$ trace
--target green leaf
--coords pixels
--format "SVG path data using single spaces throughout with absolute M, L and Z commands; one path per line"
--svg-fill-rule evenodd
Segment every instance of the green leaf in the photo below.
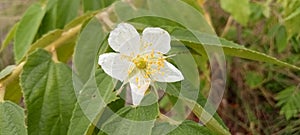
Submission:
M 97 124 L 92 122 L 97 121 L 100 116 L 101 117 L 102 113 L 107 105 L 113 101 L 117 99 L 115 92 L 113 92 L 114 88 L 114 85 L 112 81 L 112 78 L 106 74 L 103 70 L 97 70 L 94 79 L 93 75 L 86 83 L 78 93 L 78 102 L 72 116 L 71 123 L 69 129 L 68 134 L 72 135 L 75 134 L 84 134 L 88 129 L 91 123 L 95 124 Z M 95 82 L 96 79 L 96 84 Z
M 284 26 L 279 26 L 279 27 L 276 33 L 275 38 L 275 43 L 277 47 L 278 51 L 278 53 L 279 53 L 283 52 L 286 48 L 288 43 L 288 39 L 286 30 Z
M 198 124 L 193 121 L 188 120 L 184 120 L 180 125 L 172 125 L 168 123 L 164 122 L 157 122 L 152 130 L 152 134 L 155 135 L 163 134 L 172 135 L 181 135 L 185 134 L 194 135 L 212 135 L 214 134 L 205 127 Z
M 50 54 L 44 50 L 39 49 L 28 57 L 27 61 L 23 68 L 23 71 L 21 75 L 21 85 L 23 90 L 28 112 L 28 130 L 29 134 L 33 135 L 48 134 L 66 134 L 70 121 L 71 116 L 73 111 L 76 100 L 72 80 L 72 72 L 70 68 L 66 65 L 62 63 L 57 63 L 53 62 Z
M 39 30 L 39 34 L 42 35 L 51 31 L 55 29 L 61 29 L 72 20 L 77 17 L 80 5 L 80 0 L 48 0 L 47 7 L 47 11 L 42 23 L 42 25 Z
M 2 42 L 1 48 L 0 49 L 0 53 L 6 48 L 13 39 L 15 35 L 16 30 L 19 24 L 20 23 L 16 23 L 10 30 L 7 35 L 6 37 Z
M 7 101 L 3 101 L 5 102 L 0 102 L 0 135 L 27 135 L 27 132 L 25 124 L 25 116 L 23 108 L 20 107 L 14 103 Z
M 287 67 L 293 69 L 300 70 L 300 67 L 281 61 L 271 56 L 249 49 L 246 48 L 231 41 L 226 40 L 218 37 L 217 36 L 204 33 L 200 32 L 194 31 L 192 33 L 186 30 L 179 28 L 175 28 L 170 34 L 186 44 L 187 46 L 191 48 L 198 53 L 204 55 L 206 55 L 205 51 L 203 47 L 203 46 L 207 46 L 218 47 L 216 48 L 222 47 L 223 50 L 226 55 L 234 56 L 242 58 L 244 58 L 252 60 L 265 62 L 275 64 L 281 66 Z M 200 38 L 199 41 L 196 37 Z
M 26 11 L 19 24 L 16 30 L 15 35 L 14 54 L 16 62 L 19 63 L 20 61 L 25 55 L 31 44 L 34 40 L 36 34 L 44 16 L 45 12 L 45 7 L 41 7 L 43 6 L 40 4 L 34 4 Z
M 96 62 L 98 59 L 98 52 L 99 48 L 101 48 L 99 54 L 104 53 L 108 47 L 108 45 L 106 44 L 102 44 L 106 38 L 108 32 L 104 31 L 102 26 L 96 18 L 93 18 L 86 26 L 82 31 L 80 35 L 75 48 L 74 57 L 74 62 L 75 70 L 83 84 L 84 83 L 90 78 L 91 72 L 87 72 L 87 71 L 91 71 L 94 67 Z
M 121 109 L 115 114 L 108 119 L 103 125 L 101 129 L 103 131 L 108 134 L 129 135 L 138 135 L 143 134 L 147 135 L 151 134 L 151 130 L 154 125 L 155 120 L 158 115 L 159 111 L 157 102 L 153 104 L 148 106 L 142 106 L 134 107 L 128 106 Z
M 93 11 L 97 10 L 102 9 L 109 6 L 110 5 L 117 0 L 91 0 L 93 1 L 89 0 L 82 0 L 83 4 L 84 13 L 85 12 L 89 11 Z
M 223 9 L 231 14 L 235 20 L 243 25 L 246 25 L 249 19 L 249 17 L 251 13 L 250 4 L 249 5 L 249 0 L 239 0 L 238 2 L 235 0 L 221 0 L 221 6 Z
M 74 135 L 79 134 L 77 135 L 81 134 L 80 135 L 86 134 L 85 133 L 88 129 L 91 123 L 91 122 L 85 115 L 79 103 L 76 103 L 75 108 L 73 112 L 71 120 L 67 134 L 68 135 Z
M 12 73 L 16 67 L 15 65 L 12 65 L 8 66 L 0 72 L 0 80 L 4 78 Z
M 80 4 L 80 0 L 57 0 L 56 15 L 56 28 L 62 28 L 68 23 L 76 17 L 78 13 Z
M 293 117 L 297 115 L 300 111 L 300 104 L 299 100 L 300 98 L 300 94 L 299 87 L 291 86 L 282 91 L 276 96 L 276 100 L 278 100 L 278 103 L 276 105 L 281 107 L 280 114 L 286 115 L 285 116 L 287 120 L 288 120 Z

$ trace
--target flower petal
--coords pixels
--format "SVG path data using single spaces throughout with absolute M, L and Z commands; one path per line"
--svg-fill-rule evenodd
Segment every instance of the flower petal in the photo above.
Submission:
M 144 51 L 152 51 L 152 50 L 160 52 L 164 54 L 165 54 L 169 51 L 171 47 L 170 43 L 171 39 L 169 33 L 166 31 L 160 28 L 145 28 L 143 32 L 142 39 L 144 47 Z
M 120 47 L 124 46 L 125 45 L 135 44 L 140 44 L 140 36 L 138 32 L 136 30 L 131 24 L 125 23 L 121 23 L 112 31 L 111 31 L 109 36 L 108 41 L 109 44 L 112 49 L 118 52 L 120 52 Z
M 175 66 L 168 62 L 164 60 L 164 66 L 160 68 L 162 69 L 157 69 L 157 66 L 153 66 L 152 68 L 159 72 L 156 72 L 152 73 L 151 76 L 152 79 L 159 82 L 175 82 L 183 80 L 184 78 L 182 74 Z
M 112 77 L 121 81 L 125 80 L 127 78 L 128 74 L 128 72 L 133 63 L 129 62 L 125 57 L 118 53 L 106 53 L 99 56 L 98 64 L 101 65 L 101 66 L 105 73 L 106 73 Z
M 138 73 L 133 77 L 129 80 L 129 82 L 131 90 L 132 96 L 132 101 L 133 105 L 139 105 L 143 98 L 145 93 L 148 88 L 150 84 L 150 80 L 151 81 L 149 78 L 145 78 L 141 72 Z

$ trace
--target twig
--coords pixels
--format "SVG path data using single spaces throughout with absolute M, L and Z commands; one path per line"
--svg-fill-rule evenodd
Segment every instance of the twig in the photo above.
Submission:
M 221 37 L 224 37 L 227 33 L 229 29 L 231 26 L 233 19 L 231 15 L 228 19 L 224 29 L 221 35 Z

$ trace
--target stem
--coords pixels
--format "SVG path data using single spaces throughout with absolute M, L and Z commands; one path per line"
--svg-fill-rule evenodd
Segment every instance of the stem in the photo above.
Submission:
M 181 123 L 176 121 L 161 113 L 159 113 L 159 117 L 162 121 L 166 121 L 173 125 L 180 125 Z
M 74 37 L 81 29 L 82 25 L 80 25 L 82 24 L 78 25 L 73 28 L 72 28 L 67 31 L 61 34 L 63 35 L 52 43 L 50 44 L 46 47 L 44 49 L 50 52 L 54 49 L 52 48 L 58 48 L 62 45 L 63 45 L 64 42 Z
M 0 103 L 4 102 L 5 91 L 5 87 L 1 84 L 0 85 Z
M 231 25 L 233 20 L 232 16 L 231 15 L 228 19 L 223 32 L 222 31 L 221 37 L 224 37 L 227 33 Z

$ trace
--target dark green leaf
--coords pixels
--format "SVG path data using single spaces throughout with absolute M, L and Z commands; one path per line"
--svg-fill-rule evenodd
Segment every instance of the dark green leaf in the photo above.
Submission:
M 66 65 L 62 63 L 57 63 L 53 62 L 50 54 L 44 50 L 40 49 L 28 57 L 27 61 L 23 68 L 23 71 L 21 75 L 21 85 L 24 92 L 25 102 L 27 106 L 28 114 L 28 130 L 29 134 L 33 135 L 48 134 L 66 134 L 70 121 L 71 115 L 75 105 L 76 99 L 72 82 L 72 72 L 70 68 Z
M 14 103 L 7 101 L 3 101 L 5 102 L 0 102 L 0 134 L 3 135 L 27 135 L 27 133 L 25 125 L 25 116 L 23 108 L 20 107 Z

